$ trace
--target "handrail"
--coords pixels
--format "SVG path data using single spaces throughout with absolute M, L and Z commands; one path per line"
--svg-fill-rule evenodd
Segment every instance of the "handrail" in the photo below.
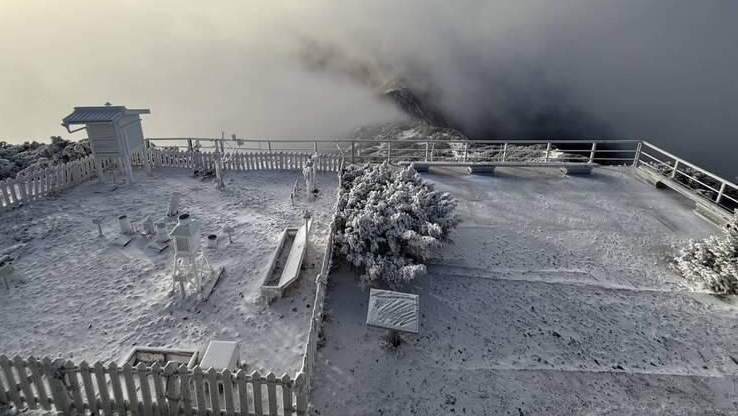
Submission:
M 151 137 L 146 139 L 149 141 L 186 141 L 188 140 L 213 141 L 267 143 L 312 143 L 316 142 L 321 143 L 335 143 L 339 142 L 344 143 L 386 143 L 390 142 L 395 143 L 457 143 L 462 144 L 466 143 L 479 144 L 503 144 L 507 143 L 516 144 L 533 144 L 560 143 L 564 144 L 569 143 L 606 143 L 637 144 L 641 140 L 631 139 L 594 139 L 590 140 L 576 139 L 569 140 L 563 139 L 531 139 L 519 140 L 515 139 L 505 140 L 501 140 L 497 139 L 493 140 L 482 140 L 470 139 L 464 140 L 454 139 L 444 140 L 422 139 L 353 139 L 349 138 L 317 139 L 302 138 L 298 139 L 288 138 L 273 138 L 269 139 L 259 138 L 239 138 L 199 137 Z
M 687 165 L 689 167 L 720 181 L 725 183 L 738 191 L 738 186 L 734 182 L 712 173 L 701 168 L 671 153 L 665 150 L 646 141 L 641 142 L 647 146 L 663 154 L 668 157 L 673 159 L 681 164 Z
M 407 139 L 391 138 L 369 139 L 343 138 L 283 138 L 279 139 L 232 137 L 153 137 L 146 139 L 148 143 L 161 142 L 165 147 L 167 142 L 180 141 L 172 147 L 193 149 L 194 141 L 207 142 L 199 148 L 238 152 L 309 151 L 309 147 L 317 152 L 321 147 L 328 153 L 335 152 L 334 146 L 352 163 L 388 161 L 392 162 L 431 161 L 454 161 L 460 164 L 472 162 L 516 159 L 520 160 L 554 162 L 555 158 L 551 157 L 554 151 L 563 152 L 565 157 L 580 156 L 592 162 L 613 163 L 625 163 L 637 167 L 641 164 L 652 166 L 663 166 L 666 170 L 665 177 L 670 178 L 690 192 L 697 194 L 699 188 L 716 194 L 710 198 L 715 205 L 728 209 L 736 199 L 726 193 L 738 191 L 736 183 L 706 170 L 644 140 L 628 139 L 571 139 L 525 139 L 521 140 L 487 139 L 478 140 L 464 139 L 436 140 L 428 138 L 411 138 Z M 710 178 L 706 183 L 682 168 L 688 167 Z M 226 143 L 238 143 L 237 149 L 226 149 Z M 530 145 L 541 145 L 528 155 Z

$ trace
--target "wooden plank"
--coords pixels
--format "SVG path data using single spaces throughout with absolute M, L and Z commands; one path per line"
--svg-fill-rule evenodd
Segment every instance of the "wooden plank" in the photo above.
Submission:
M 233 379 L 231 373 L 228 369 L 224 369 L 221 374 L 220 378 L 223 385 L 226 415 L 233 415 L 235 411 L 233 396 Z
M 19 204 L 28 202 L 28 197 L 26 191 L 25 182 L 26 180 L 25 175 L 18 175 L 13 182 L 14 182 L 11 188 L 13 194 L 14 200 L 18 201 Z M 16 185 L 18 185 L 18 192 L 16 195 Z M 18 196 L 20 194 L 20 200 Z
M 84 414 L 84 403 L 82 399 L 82 394 L 78 378 L 77 373 L 76 365 L 70 360 L 65 363 L 65 371 L 67 378 L 69 381 L 69 387 L 72 393 L 73 402 L 75 411 L 80 414 Z
M 52 361 L 48 357 L 44 357 L 40 362 L 42 370 L 45 375 L 48 382 L 49 389 L 49 393 L 51 397 L 51 401 L 54 405 L 56 407 L 57 411 L 61 411 L 60 404 L 59 406 L 60 401 L 58 397 L 59 393 L 57 387 L 54 376 L 54 371 Z
M 217 371 L 213 368 L 211 368 L 207 371 L 206 376 L 208 384 L 210 396 L 210 402 L 213 413 L 220 413 L 219 393 L 219 389 L 218 376 Z
M 13 360 L 13 366 L 15 367 L 19 381 L 20 389 L 23 393 L 26 404 L 32 409 L 36 409 L 37 407 L 35 395 L 33 391 L 29 382 L 30 378 L 26 369 L 26 365 L 24 361 L 21 357 L 16 355 Z
M 293 414 L 293 411 L 291 385 L 291 380 L 288 374 L 284 373 L 280 380 L 281 381 L 282 401 L 283 413 L 285 416 Z
M 26 360 L 31 371 L 31 375 L 32 381 L 36 389 L 38 397 L 39 403 L 44 410 L 49 410 L 51 409 L 49 398 L 46 392 L 46 387 L 43 381 L 43 373 L 41 365 L 34 357 L 30 357 Z M 2 388 L 0 385 L 0 391 Z M 0 401 L 2 401 L 1 397 Z
M 100 403 L 98 409 L 102 410 L 106 416 L 112 414 L 112 406 L 109 395 L 108 388 L 106 381 L 105 371 L 102 362 L 101 364 L 99 361 L 94 363 L 93 368 L 94 368 L 95 380 L 97 387 L 98 393 L 100 397 Z
M 40 198 L 40 194 L 39 196 L 40 190 L 40 177 L 39 170 L 35 170 L 31 172 L 28 192 L 30 197 L 29 199 L 34 201 Z
M 238 389 L 239 407 L 239 413 L 241 416 L 245 416 L 249 415 L 248 406 L 248 388 L 247 381 L 248 377 L 247 373 L 243 369 L 239 369 L 236 374 L 237 385 Z
M 192 395 L 191 388 L 191 379 L 189 370 L 185 364 L 180 365 L 178 370 L 180 383 L 180 389 L 182 400 L 183 408 L 183 412 L 185 416 L 191 416 L 193 413 Z
M 270 416 L 277 416 L 277 407 L 276 384 L 276 377 L 273 372 L 269 372 L 266 377 L 267 381 L 268 404 Z
M 155 362 L 151 367 L 151 371 L 154 388 L 154 400 L 156 404 L 155 411 L 154 413 L 162 416 L 166 414 L 166 398 L 164 393 L 164 389 L 162 383 L 162 374 L 163 370 L 159 364 Z
M 9 404 L 9 400 L 7 389 L 5 386 L 3 381 L 3 377 L 0 377 L 0 404 L 4 405 Z
M 138 376 L 141 393 L 143 412 L 144 416 L 152 416 L 153 413 L 151 396 L 149 380 L 149 371 L 144 363 L 140 362 L 136 367 L 137 376 Z
M 261 389 L 262 382 L 262 378 L 258 371 L 254 371 L 251 375 L 252 380 L 253 394 L 253 400 L 255 411 L 255 416 L 264 416 L 262 405 L 262 387 Z
M 10 361 L 5 355 L 0 355 L 0 369 L 2 369 L 3 373 L 8 384 L 8 391 L 7 395 L 10 400 L 15 403 L 16 407 L 21 408 L 22 404 L 21 398 L 18 392 L 18 385 L 13 374 Z
M 45 195 L 49 193 L 51 189 L 51 168 L 47 168 L 43 170 L 44 180 L 44 193 Z
M 166 380 L 165 395 L 167 399 L 167 414 L 170 416 L 177 416 L 179 413 L 179 404 L 180 392 L 177 384 L 178 380 L 177 374 L 178 370 L 178 366 L 173 362 L 169 361 L 164 368 L 164 376 Z
M 92 384 L 91 370 L 88 363 L 86 361 L 82 361 L 79 365 L 79 372 L 82 379 L 82 384 L 84 388 L 85 392 L 86 401 L 92 414 L 96 414 L 98 410 L 97 404 L 96 393 L 93 383 Z
M 117 366 L 114 362 L 111 362 L 108 367 L 108 372 L 112 388 L 115 405 L 119 415 L 126 415 L 126 405 L 125 400 L 121 386 L 120 372 Z
M 197 365 L 194 369 L 193 373 L 196 395 L 198 415 L 201 416 L 206 416 L 207 412 L 207 403 L 205 397 L 202 369 Z
M 50 362 L 49 372 L 47 372 L 47 377 L 52 389 L 56 393 L 54 396 L 55 406 L 58 412 L 65 414 L 70 412 L 72 404 L 70 401 L 70 395 L 64 381 L 65 373 L 64 375 L 65 362 L 61 359 L 56 359 Z
M 296 403 L 296 412 L 298 416 L 302 416 L 306 414 L 307 410 L 307 399 L 305 391 L 307 389 L 306 382 L 306 377 L 305 373 L 301 372 L 297 376 L 294 382 L 295 389 Z
M 13 205 L 13 204 L 10 198 L 10 194 L 8 188 L 8 181 L 7 179 L 5 180 L 0 180 L 0 197 L 2 197 L 4 204 L 7 209 L 10 209 Z
M 126 363 L 127 364 L 123 364 L 123 381 L 126 386 L 126 393 L 128 396 L 128 409 L 132 415 L 141 415 L 141 409 L 139 406 L 138 398 L 138 394 L 136 391 L 136 383 L 133 379 L 133 369 L 130 364 Z

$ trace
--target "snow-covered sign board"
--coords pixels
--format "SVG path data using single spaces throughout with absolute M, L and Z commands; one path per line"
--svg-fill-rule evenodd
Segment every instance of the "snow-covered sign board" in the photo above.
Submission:
M 371 289 L 370 294 L 366 325 L 392 330 L 418 334 L 419 309 L 419 299 L 418 295 L 385 290 Z
M 84 125 L 87 131 L 91 149 L 95 157 L 125 157 L 134 152 L 141 152 L 144 148 L 144 136 L 142 131 L 140 115 L 150 113 L 150 109 L 128 109 L 124 106 L 104 105 L 106 106 L 75 107 L 73 112 L 63 119 L 62 124 L 68 130 L 75 125 Z

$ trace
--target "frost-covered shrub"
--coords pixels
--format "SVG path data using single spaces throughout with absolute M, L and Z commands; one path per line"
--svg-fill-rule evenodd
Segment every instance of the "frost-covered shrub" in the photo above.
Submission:
M 49 144 L 34 142 L 28 142 L 21 144 L 11 144 L 4 142 L 0 142 L 0 180 L 14 177 L 20 173 L 45 168 L 83 158 L 91 153 L 88 141 L 73 142 L 54 136 Z
M 699 241 L 691 240 L 675 259 L 676 268 L 687 278 L 703 285 L 707 288 L 719 293 L 738 293 L 738 211 L 736 211 L 726 228 L 723 238 L 714 236 Z
M 423 262 L 448 239 L 449 232 L 461 221 L 455 211 L 458 202 L 447 193 L 435 191 L 433 185 L 423 180 L 412 167 L 397 169 L 385 163 L 380 165 L 349 166 L 342 174 L 342 188 L 339 198 L 336 222 L 337 232 L 335 240 L 340 253 L 354 266 L 361 270 L 361 279 L 367 283 L 383 279 L 392 286 L 397 286 L 424 274 L 426 270 Z

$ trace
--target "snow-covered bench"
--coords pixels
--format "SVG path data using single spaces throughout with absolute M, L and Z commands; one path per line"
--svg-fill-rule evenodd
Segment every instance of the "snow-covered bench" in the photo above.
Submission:
M 496 167 L 521 167 L 544 168 L 558 168 L 564 170 L 566 174 L 572 175 L 585 174 L 590 174 L 593 168 L 599 165 L 595 163 L 581 162 L 559 162 L 555 161 L 549 162 L 473 162 L 451 161 L 431 161 L 427 162 L 401 162 L 400 165 L 413 165 L 416 171 L 421 172 L 426 172 L 432 167 L 466 167 L 470 174 L 481 173 L 493 174 Z
M 686 197 L 695 203 L 695 212 L 709 221 L 721 227 L 725 226 L 730 220 L 732 216 L 732 212 L 722 207 L 711 200 L 703 196 L 681 183 L 671 178 L 664 175 L 653 167 L 647 164 L 640 164 L 634 171 L 636 176 L 648 183 L 657 187 L 667 187 Z
M 298 228 L 285 228 L 280 239 L 278 246 L 273 255 L 261 286 L 261 295 L 268 303 L 281 297 L 285 289 L 297 280 L 306 251 L 309 233 L 312 220 Z

